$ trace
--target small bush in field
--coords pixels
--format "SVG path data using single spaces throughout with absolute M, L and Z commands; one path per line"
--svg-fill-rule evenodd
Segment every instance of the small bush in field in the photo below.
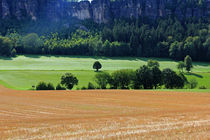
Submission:
M 82 90 L 86 90 L 88 88 L 84 86 L 80 89 Z
M 61 86 L 61 84 L 59 84 L 56 86 L 56 90 L 66 90 L 66 88 Z
M 47 90 L 55 90 L 55 88 L 53 84 L 52 83 L 48 83 L 47 86 Z
M 52 83 L 41 82 L 40 81 L 36 87 L 36 90 L 55 90 L 55 89 Z
M 188 84 L 188 87 L 191 89 L 197 88 L 195 87 L 199 84 L 198 83 L 196 79 L 191 79 Z
M 95 89 L 95 87 L 90 81 L 88 84 L 88 89 Z
M 207 89 L 207 87 L 205 86 L 200 86 L 199 89 Z
M 36 90 L 47 90 L 48 88 L 46 83 L 44 82 L 39 82 L 37 86 L 36 85 Z

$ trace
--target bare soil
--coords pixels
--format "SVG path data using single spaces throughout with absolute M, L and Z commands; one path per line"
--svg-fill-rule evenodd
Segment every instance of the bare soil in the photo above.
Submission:
M 0 86 L 0 139 L 28 139 L 32 140 L 47 139 L 191 139 L 210 139 L 210 93 L 205 93 L 170 92 L 154 91 L 114 90 L 74 91 L 17 91 L 8 89 Z

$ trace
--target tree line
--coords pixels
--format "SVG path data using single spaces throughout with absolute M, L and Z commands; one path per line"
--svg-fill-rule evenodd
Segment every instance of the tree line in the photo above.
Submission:
M 175 18 L 161 19 L 154 21 L 140 19 L 118 19 L 107 25 L 97 25 L 91 22 L 86 22 L 84 27 L 76 30 L 70 31 L 67 29 L 60 32 L 41 35 L 35 34 L 37 33 L 22 34 L 13 30 L 9 30 L 4 36 L 0 37 L 0 49 L 2 48 L 6 50 L 0 53 L 0 55 L 14 56 L 16 54 L 41 54 L 64 55 L 77 55 L 100 56 L 125 56 L 148 57 L 158 57 L 171 58 L 175 60 L 183 60 L 186 55 L 190 55 L 194 61 L 210 61 L 210 28 L 208 19 L 195 20 L 191 19 L 181 21 Z
M 98 71 L 102 68 L 102 64 L 98 61 L 96 61 L 93 65 L 93 69 L 96 69 L 96 74 L 94 78 L 94 80 L 97 85 L 94 85 L 94 84 L 90 82 L 88 83 L 87 87 L 83 87 L 80 89 L 159 89 L 163 88 L 170 89 L 181 89 L 185 87 L 186 86 L 190 88 L 194 88 L 198 85 L 197 84 L 195 80 L 189 81 L 187 79 L 182 72 L 177 73 L 169 68 L 164 69 L 160 71 L 160 66 L 158 61 L 153 60 L 149 60 L 146 65 L 140 66 L 140 68 L 134 71 L 135 70 L 118 70 L 111 73 Z M 41 82 L 36 86 L 36 90 L 64 90 L 68 89 L 72 90 L 75 85 L 78 85 L 79 80 L 74 75 L 70 73 L 66 73 L 61 77 L 61 81 L 56 87 L 56 88 L 50 83 Z M 188 72 L 191 70 L 192 66 L 192 60 L 190 56 L 186 56 L 184 62 L 184 67 Z
M 136 71 L 130 70 L 122 70 L 114 71 L 114 72 L 110 74 L 106 72 L 101 72 L 96 74 L 95 77 L 95 81 L 100 89 L 104 89 L 108 88 L 113 89 L 155 89 L 159 88 L 176 89 L 183 88 L 187 82 L 187 78 L 182 74 L 184 73 L 177 73 L 169 68 L 164 69 L 161 71 L 159 67 L 159 63 L 158 62 L 153 60 L 149 60 L 147 64 L 142 66 L 138 69 Z

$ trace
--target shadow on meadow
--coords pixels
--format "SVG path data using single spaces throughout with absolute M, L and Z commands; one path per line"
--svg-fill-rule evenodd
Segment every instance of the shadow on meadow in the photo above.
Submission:
M 185 75 L 194 76 L 199 78 L 203 78 L 203 76 L 196 73 L 185 73 Z
M 13 60 L 13 57 L 8 57 L 0 56 L 0 60 Z
M 27 58 L 27 57 L 30 58 L 39 58 L 43 55 L 22 55 Z
M 210 66 L 210 63 L 208 62 L 194 62 L 193 65 L 196 66 Z

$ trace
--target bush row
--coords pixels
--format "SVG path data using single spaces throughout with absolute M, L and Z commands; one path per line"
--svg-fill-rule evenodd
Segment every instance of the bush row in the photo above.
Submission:
M 55 88 L 54 85 L 51 83 L 47 83 L 42 81 L 41 83 L 40 81 L 36 87 L 36 90 L 66 90 L 66 88 L 61 86 L 62 85 L 58 84 L 57 85 Z

